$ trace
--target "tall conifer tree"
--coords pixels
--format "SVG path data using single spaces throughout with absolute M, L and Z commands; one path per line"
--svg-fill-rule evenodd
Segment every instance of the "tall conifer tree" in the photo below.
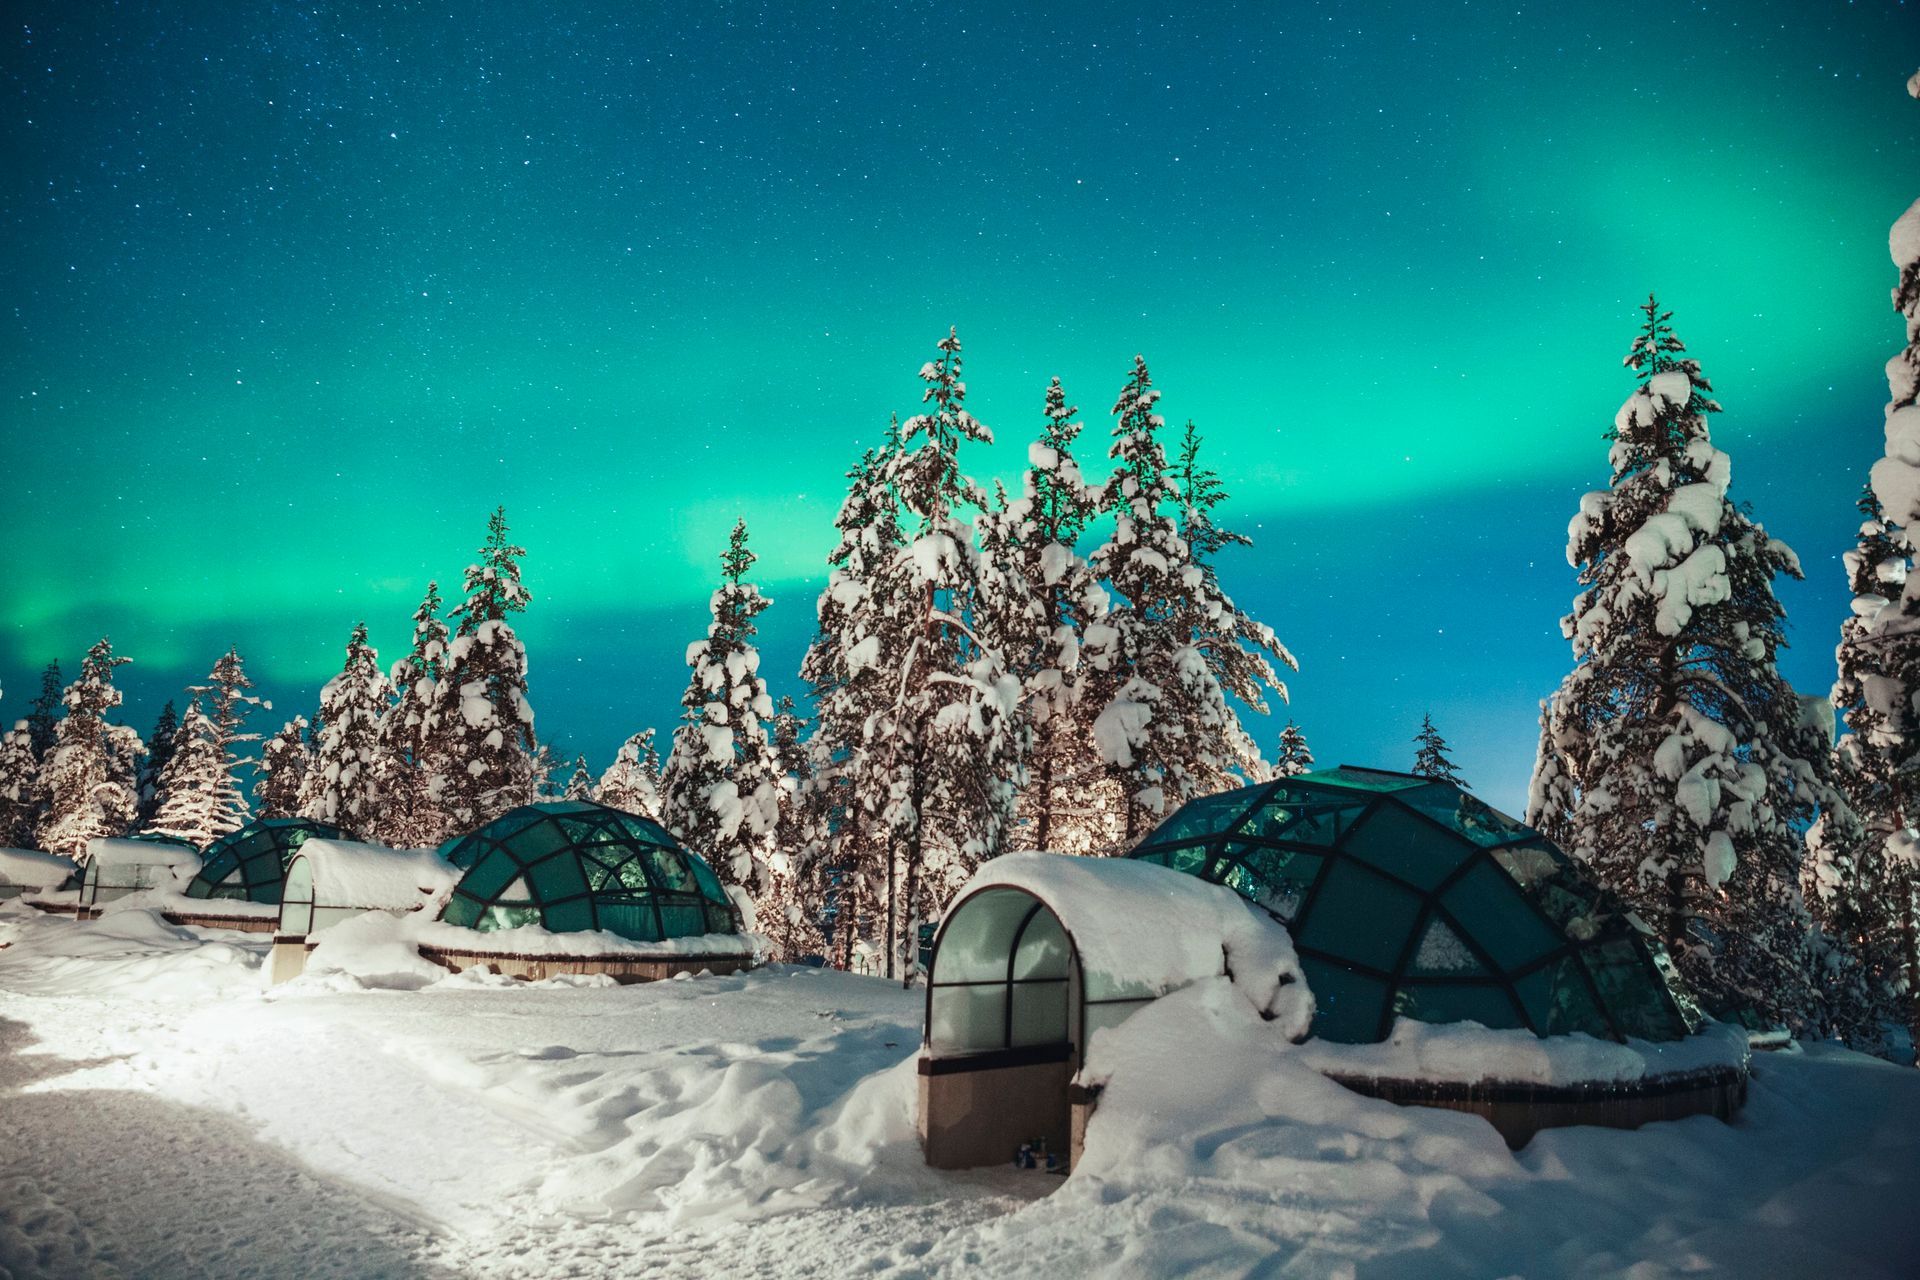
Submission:
M 336 825 L 357 837 L 369 832 L 381 806 L 376 773 L 378 727 L 390 701 L 391 688 L 363 622 L 355 624 L 349 638 L 342 670 L 323 687 L 320 697 L 320 728 L 315 755 L 302 790 L 300 809 L 303 816 Z
M 88 843 L 93 837 L 123 835 L 132 823 L 138 808 L 136 765 L 145 748 L 134 729 L 110 723 L 105 717 L 122 702 L 122 693 L 113 683 L 113 670 L 130 659 L 113 654 L 109 639 L 102 638 L 87 653 L 79 678 L 65 689 L 62 699 L 66 714 L 57 722 L 54 742 L 42 761 L 38 781 L 46 804 L 36 833 L 41 849 L 86 861 Z
M 383 713 L 377 730 L 375 780 L 381 798 L 372 833 L 394 848 L 435 846 L 454 832 L 430 784 L 428 764 L 437 754 L 444 759 L 446 752 L 436 752 L 434 711 L 447 654 L 448 630 L 439 615 L 442 605 L 436 582 L 430 581 L 413 618 L 412 646 L 408 654 L 395 663 L 389 676 L 395 698 Z
M 660 817 L 660 798 L 659 789 L 661 764 L 655 742 L 655 729 L 649 728 L 630 736 L 619 750 L 613 762 L 601 776 L 596 787 L 595 800 L 604 805 L 658 821 Z

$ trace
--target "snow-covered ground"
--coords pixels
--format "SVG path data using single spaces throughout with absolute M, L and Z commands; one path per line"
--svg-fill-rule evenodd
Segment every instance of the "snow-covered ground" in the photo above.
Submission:
M 1920 1178 L 1920 1074 L 1826 1048 L 1761 1057 L 1748 1110 L 1732 1127 L 1703 1118 L 1626 1133 L 1583 1129 L 1546 1133 L 1515 1156 L 1478 1118 L 1364 1100 L 1319 1077 L 1222 978 L 1199 983 L 1138 1013 L 1100 1054 L 1114 1069 L 1081 1166 L 1070 1179 L 1004 1169 L 945 1175 L 922 1166 L 910 1123 L 922 998 L 875 979 L 787 968 L 622 988 L 577 979 L 530 985 L 466 974 L 408 990 L 372 988 L 341 972 L 264 990 L 261 937 L 173 928 L 138 910 L 82 925 L 10 904 L 0 913 L 0 1275 L 357 1276 L 1333 1275 L 1394 1276 L 1912 1275 L 1920 1238 L 1910 1190 Z

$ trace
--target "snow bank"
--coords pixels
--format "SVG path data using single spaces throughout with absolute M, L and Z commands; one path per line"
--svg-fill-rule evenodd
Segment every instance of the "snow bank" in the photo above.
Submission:
M 174 888 L 157 887 L 137 891 L 96 905 L 103 916 L 128 911 L 161 911 L 184 915 L 278 920 L 281 905 L 275 903 L 262 903 L 239 899 L 190 897 Z
M 1299 1059 L 1324 1072 L 1340 1076 L 1385 1080 L 1426 1080 L 1467 1084 L 1504 1083 L 1565 1087 L 1588 1083 L 1617 1083 L 1719 1068 L 1746 1068 L 1750 1059 L 1746 1032 L 1717 1023 L 1680 1041 L 1658 1042 L 1630 1039 L 1625 1045 L 1579 1033 L 1542 1038 L 1522 1029 L 1491 1030 L 1471 1021 L 1435 1025 L 1401 1017 L 1386 1042 L 1358 1045 L 1309 1040 L 1298 1048 Z
M 0 885 L 15 886 L 31 890 L 45 891 L 54 889 L 65 883 L 76 869 L 76 864 L 67 858 L 35 850 L 0 848 Z
M 250 943 L 212 941 L 196 931 L 168 924 L 152 910 L 123 910 L 82 925 L 68 917 L 48 915 L 21 904 L 0 905 L 0 990 L 43 996 L 123 994 L 145 999 L 201 999 L 256 990 L 266 940 Z
M 376 845 L 339 839 L 309 838 L 295 856 L 309 860 L 313 873 L 314 902 L 317 907 L 349 907 L 373 910 L 403 910 L 445 901 L 461 873 L 441 858 L 435 849 L 398 850 Z
M 286 986 L 288 990 L 340 990 L 363 989 L 416 990 L 449 977 L 447 968 L 421 957 L 412 933 L 417 920 L 380 911 L 371 911 L 363 916 L 347 919 L 313 936 L 317 941 L 309 953 L 302 975 Z
M 162 866 L 176 869 L 176 878 L 183 883 L 197 873 L 202 861 L 200 854 L 191 848 L 163 841 L 149 841 L 120 838 L 96 837 L 87 846 L 89 860 L 100 865 L 103 871 L 110 867 L 139 866 Z
M 522 956 L 709 956 L 748 957 L 765 953 L 771 944 L 758 935 L 723 933 L 686 936 L 656 941 L 636 941 L 605 930 L 553 932 L 533 923 L 510 929 L 483 932 L 434 920 L 409 917 L 403 920 L 414 942 L 443 949 Z
M 1074 940 L 1090 1000 L 1112 995 L 1158 996 L 1203 979 L 1232 974 L 1234 987 L 1265 1017 L 1281 1019 L 1286 1037 L 1303 1035 L 1314 1010 L 1286 930 L 1227 888 L 1148 862 L 1035 852 L 1006 855 L 982 866 L 959 895 L 994 886 L 1016 887 L 1034 895 L 1056 914 Z

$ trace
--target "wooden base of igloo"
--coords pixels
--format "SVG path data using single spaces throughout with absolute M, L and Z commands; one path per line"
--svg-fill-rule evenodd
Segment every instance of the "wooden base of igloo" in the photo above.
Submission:
M 606 974 L 623 985 L 668 979 L 680 973 L 695 974 L 706 971 L 719 975 L 745 971 L 755 967 L 751 957 L 742 955 L 650 955 L 624 952 L 589 955 L 530 955 L 491 951 L 459 949 L 421 943 L 418 948 L 421 956 L 454 972 L 477 966 L 511 977 L 536 981 L 560 975 Z
M 1707 1114 L 1728 1122 L 1746 1102 L 1748 1073 L 1735 1067 L 1719 1067 L 1639 1080 L 1556 1086 L 1503 1082 L 1462 1083 L 1357 1077 L 1328 1073 L 1330 1079 L 1359 1094 L 1399 1104 L 1435 1107 L 1478 1114 L 1490 1122 L 1512 1150 L 1522 1147 L 1542 1129 L 1579 1125 L 1632 1129 L 1650 1123 Z

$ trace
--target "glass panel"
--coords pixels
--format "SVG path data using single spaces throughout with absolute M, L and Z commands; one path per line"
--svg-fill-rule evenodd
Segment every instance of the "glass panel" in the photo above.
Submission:
M 1217 834 L 1229 828 L 1237 817 L 1254 801 L 1255 788 L 1242 788 L 1193 799 L 1157 828 L 1142 842 L 1142 846 L 1158 846 Z
M 447 923 L 468 928 L 474 927 L 483 909 L 482 905 L 476 900 L 457 892 L 449 900 L 440 918 Z
M 997 888 L 985 890 L 966 899 L 950 916 L 939 936 L 931 979 L 935 983 L 986 979 L 1004 981 L 1014 934 L 1027 914 L 1039 905 L 1036 899 L 1018 890 Z
M 306 858 L 297 858 L 289 866 L 283 891 L 283 901 L 294 901 L 313 902 L 313 877 L 311 860 Z
M 1380 1040 L 1380 1017 L 1388 989 L 1383 982 L 1357 974 L 1311 956 L 1301 956 L 1300 961 L 1302 971 L 1315 1000 L 1316 1009 L 1311 1034 L 1333 1041 L 1351 1043 L 1371 1043 Z
M 1526 1026 L 1519 1009 L 1501 986 L 1488 985 L 1444 983 L 1403 986 L 1397 994 L 1394 1005 L 1396 1014 L 1431 1023 L 1472 1021 L 1493 1029 L 1522 1028 Z
M 931 993 L 928 1035 L 930 1046 L 936 1053 L 965 1053 L 1006 1047 L 1007 986 L 1001 984 L 969 987 L 935 988 Z
M 460 882 L 460 886 L 465 892 L 483 900 L 495 897 L 520 874 L 520 867 L 503 851 L 496 849 L 487 852 L 467 873 Z
M 591 930 L 594 926 L 592 903 L 587 898 L 582 897 L 543 908 L 542 919 L 543 926 L 552 932 L 568 932 Z
M 644 894 L 651 894 L 652 886 L 645 869 L 645 859 L 636 856 L 619 866 L 615 878 L 616 882 L 625 889 Z
M 1408 941 L 1423 904 L 1413 893 L 1365 871 L 1351 861 L 1337 859 L 1326 875 L 1310 905 L 1304 910 L 1299 933 L 1300 944 L 1376 969 L 1392 971 Z
M 697 888 L 696 882 L 685 861 L 674 851 L 649 847 L 642 854 L 661 888 L 677 891 L 691 891 Z
M 1510 972 L 1528 964 L 1564 944 L 1562 936 L 1537 916 L 1512 880 L 1491 863 L 1481 859 L 1444 894 L 1443 905 L 1461 929 L 1504 970 Z
M 505 841 L 523 863 L 529 863 L 566 848 L 569 843 L 566 832 L 558 823 L 552 820 L 543 820 L 534 823 Z
M 1672 1040 L 1687 1035 L 1687 1027 L 1670 997 L 1658 970 L 1631 939 L 1617 939 L 1589 947 L 1583 955 L 1602 1000 L 1625 1035 L 1650 1040 Z
M 733 933 L 737 927 L 729 910 L 717 903 L 707 902 L 704 906 L 706 918 L 707 933 Z
M 1322 855 L 1230 842 L 1223 849 L 1223 861 L 1219 881 L 1284 921 L 1292 922 L 1324 863 Z
M 314 911 L 311 902 L 305 899 L 296 901 L 283 901 L 278 930 L 280 934 L 290 936 L 304 936 L 312 932 Z
M 1357 824 L 1344 842 L 1343 851 L 1430 892 L 1456 870 L 1463 859 L 1472 855 L 1474 846 L 1436 830 L 1392 803 L 1378 805 L 1366 819 Z
M 83 881 L 81 900 L 83 905 L 91 905 L 96 901 L 99 888 L 100 867 L 98 860 L 88 862 Z
M 1532 834 L 1531 830 L 1522 823 L 1492 808 L 1472 794 L 1443 786 L 1407 792 L 1398 798 L 1481 846 L 1493 845 Z
M 1021 938 L 1018 952 L 1013 958 L 1012 976 L 1017 979 L 1038 978 L 1067 978 L 1070 958 L 1070 946 L 1062 925 L 1050 909 L 1044 907 L 1030 920 Z
M 530 924 L 540 924 L 540 910 L 531 906 L 512 906 L 496 904 L 484 909 L 474 927 L 481 931 L 493 931 L 510 929 Z
M 1365 804 L 1341 803 L 1326 795 L 1282 789 L 1243 820 L 1236 829 L 1236 834 L 1260 839 L 1281 840 L 1318 846 L 1330 846 L 1366 811 Z
M 696 936 L 706 932 L 704 903 L 673 903 L 661 902 L 660 907 L 663 926 L 668 937 Z
M 1012 1020 L 1010 1046 L 1065 1043 L 1069 1040 L 1067 996 L 1066 981 L 1029 984 L 1017 984 L 1012 987 Z
M 1524 889 L 1532 889 L 1536 884 L 1558 875 L 1569 866 L 1568 860 L 1556 850 L 1545 844 L 1526 843 L 1497 849 L 1492 855 L 1497 863 Z
M 727 903 L 729 899 L 719 880 L 708 864 L 700 857 L 688 855 L 685 860 L 701 893 L 716 902 Z
M 636 941 L 656 941 L 660 939 L 659 927 L 653 907 L 645 904 L 615 903 L 602 901 L 596 905 L 600 928 L 613 932 L 622 937 Z
M 1168 848 L 1159 848 L 1130 855 L 1134 859 L 1166 866 L 1180 873 L 1200 877 L 1205 877 L 1210 856 L 1207 845 L 1196 843 Z
M 1584 1032 L 1605 1040 L 1613 1036 L 1602 1013 L 1595 1004 L 1580 971 L 1579 959 L 1569 956 L 1515 980 L 1515 989 L 1539 1034 L 1550 1035 Z
M 571 853 L 563 853 L 532 867 L 528 874 L 540 902 L 553 902 L 583 895 L 589 890 L 578 860 Z
M 1442 920 L 1436 917 L 1428 925 L 1406 972 L 1416 975 L 1487 976 L 1489 972 L 1473 954 L 1457 933 Z
M 1432 785 L 1429 780 L 1416 776 L 1344 766 L 1306 774 L 1305 782 L 1373 792 L 1394 792 Z

